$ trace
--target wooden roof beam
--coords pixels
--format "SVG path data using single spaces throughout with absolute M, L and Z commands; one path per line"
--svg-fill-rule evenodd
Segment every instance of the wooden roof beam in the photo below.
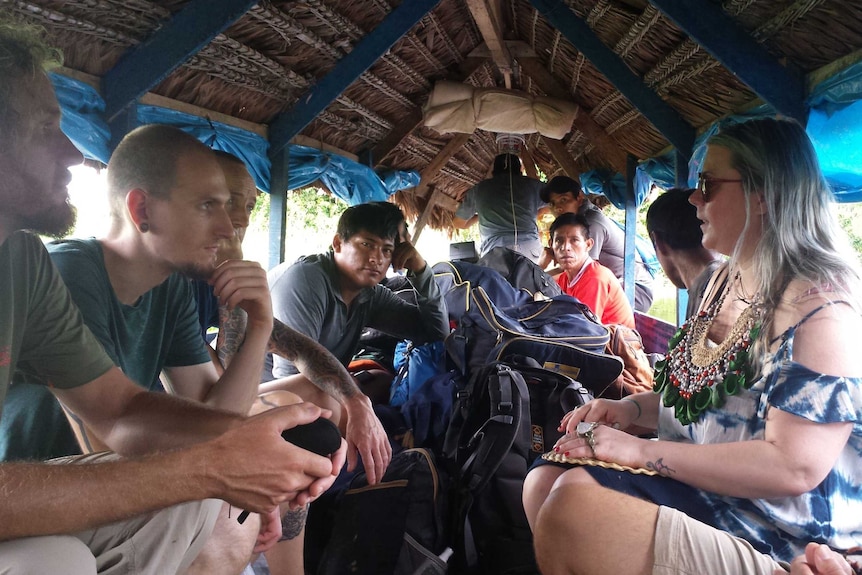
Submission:
M 620 173 L 625 173 L 626 163 L 626 153 L 592 118 L 582 107 L 574 119 L 573 126 L 583 133 L 599 152 L 604 157 L 610 162 L 611 167 Z M 563 100 L 572 100 L 572 96 L 553 76 L 545 67 L 540 58 L 519 58 L 518 62 L 525 73 L 549 96 Z
M 699 2 L 696 10 L 692 8 L 690 0 L 649 0 L 689 36 L 777 111 L 804 123 L 807 117 L 805 78 L 799 70 L 783 66 L 760 44 L 756 41 L 717 5 L 710 2 Z
M 433 209 L 438 203 L 441 197 L 445 197 L 445 195 L 440 188 L 433 185 L 429 185 L 433 190 L 425 207 L 417 219 L 412 234 L 411 241 L 415 244 L 418 240 L 432 213 Z
M 300 97 L 297 104 L 290 110 L 279 115 L 270 125 L 270 155 L 276 155 L 304 128 L 349 86 L 376 62 L 382 56 L 408 31 L 420 21 L 424 15 L 435 7 L 441 0 L 412 0 L 401 4 L 390 12 L 376 28 L 364 38 L 343 58 L 334 66 L 332 70 L 305 94 Z
M 695 137 L 695 130 L 668 104 L 655 92 L 642 82 L 616 53 L 601 41 L 586 22 L 575 14 L 562 0 L 529 0 L 539 13 L 553 26 L 603 74 L 631 103 L 647 120 L 651 122 L 676 149 L 687 156 L 691 155 Z
M 575 160 L 566 148 L 564 144 L 561 140 L 556 140 L 545 136 L 541 136 L 541 140 L 550 151 L 557 163 L 569 177 L 579 181 L 580 173 L 583 171 Z
M 468 134 L 458 133 L 446 144 L 429 164 L 422 170 L 420 182 L 415 188 L 414 193 L 420 197 L 424 197 L 431 183 L 434 179 L 453 156 L 468 142 L 472 135 Z
M 415 244 L 428 220 L 433 209 L 446 196 L 439 187 L 434 186 L 431 182 L 440 173 L 451 158 L 468 142 L 473 134 L 454 134 L 454 136 L 440 151 L 422 172 L 420 182 L 413 192 L 419 197 L 423 197 L 429 189 L 433 190 L 423 211 L 420 215 L 415 225 L 412 240 Z
M 512 80 L 513 66 L 512 57 L 504 40 L 499 19 L 500 9 L 498 0 L 467 0 L 467 5 L 488 48 L 492 59 L 504 77 L 505 86 L 508 90 L 512 88 Z
M 258 0 L 191 0 L 168 21 L 143 42 L 123 55 L 116 65 L 103 76 L 102 83 L 106 107 L 105 116 L 109 122 L 131 104 L 158 84 L 171 73 L 231 25 L 256 4 Z

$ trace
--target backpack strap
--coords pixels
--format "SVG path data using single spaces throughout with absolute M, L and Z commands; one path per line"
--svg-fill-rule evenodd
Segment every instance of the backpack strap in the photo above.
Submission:
M 523 413 L 521 400 L 529 394 L 522 376 L 503 364 L 495 364 L 492 372 L 488 376 L 488 391 L 490 402 L 489 417 L 468 441 L 467 448 L 471 453 L 460 469 L 460 474 L 471 491 L 477 492 L 484 488 L 494 474 L 513 445 Z

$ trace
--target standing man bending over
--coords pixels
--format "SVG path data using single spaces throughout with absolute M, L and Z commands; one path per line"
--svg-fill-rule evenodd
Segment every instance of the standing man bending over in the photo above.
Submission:
M 497 246 L 507 247 L 524 255 L 534 262 L 538 261 L 543 251 L 538 230 L 537 219 L 542 202 L 539 196 L 542 185 L 541 181 L 521 175 L 521 162 L 517 155 L 508 153 L 495 156 L 491 178 L 478 183 L 466 193 L 463 201 L 455 213 L 453 224 L 456 228 L 467 229 L 478 222 L 481 243 L 479 252 L 481 257 Z
M 4 490 L 4 520 L 0 526 L 0 562 L 7 573 L 49 573 L 92 574 L 109 568 L 151 575 L 185 571 L 211 531 L 221 502 L 186 503 L 216 497 L 255 512 L 270 514 L 278 504 L 289 501 L 302 505 L 331 485 L 344 457 L 341 449 L 331 461 L 288 444 L 280 436 L 281 430 L 316 419 L 322 410 L 310 405 L 287 407 L 250 419 L 162 394 L 149 393 L 132 383 L 111 361 L 84 322 L 38 238 L 20 230 L 27 229 L 46 234 L 63 234 L 74 221 L 66 189 L 70 166 L 81 162 L 81 156 L 59 129 L 60 110 L 43 67 L 56 56 L 32 30 L 0 22 L 0 148 L 0 342 L 0 401 L 4 400 L 13 372 L 42 380 L 93 432 L 93 437 L 130 459 L 71 465 L 27 463 L 0 463 L 0 483 Z M 221 282 L 215 289 L 221 298 L 236 303 L 244 300 L 241 285 Z

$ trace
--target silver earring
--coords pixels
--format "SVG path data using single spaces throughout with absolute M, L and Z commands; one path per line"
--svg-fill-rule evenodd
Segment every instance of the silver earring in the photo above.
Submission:
M 148 223 L 144 222 L 145 223 L 140 224 L 140 228 L 141 233 L 145 233 L 149 231 L 149 227 Z

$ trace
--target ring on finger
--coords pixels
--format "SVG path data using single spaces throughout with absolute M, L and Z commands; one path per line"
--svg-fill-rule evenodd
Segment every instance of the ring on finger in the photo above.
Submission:
M 584 437 L 592 453 L 592 456 L 595 458 L 596 453 L 595 448 L 597 444 L 596 439 L 594 435 L 594 431 L 591 429 L 584 434 Z

